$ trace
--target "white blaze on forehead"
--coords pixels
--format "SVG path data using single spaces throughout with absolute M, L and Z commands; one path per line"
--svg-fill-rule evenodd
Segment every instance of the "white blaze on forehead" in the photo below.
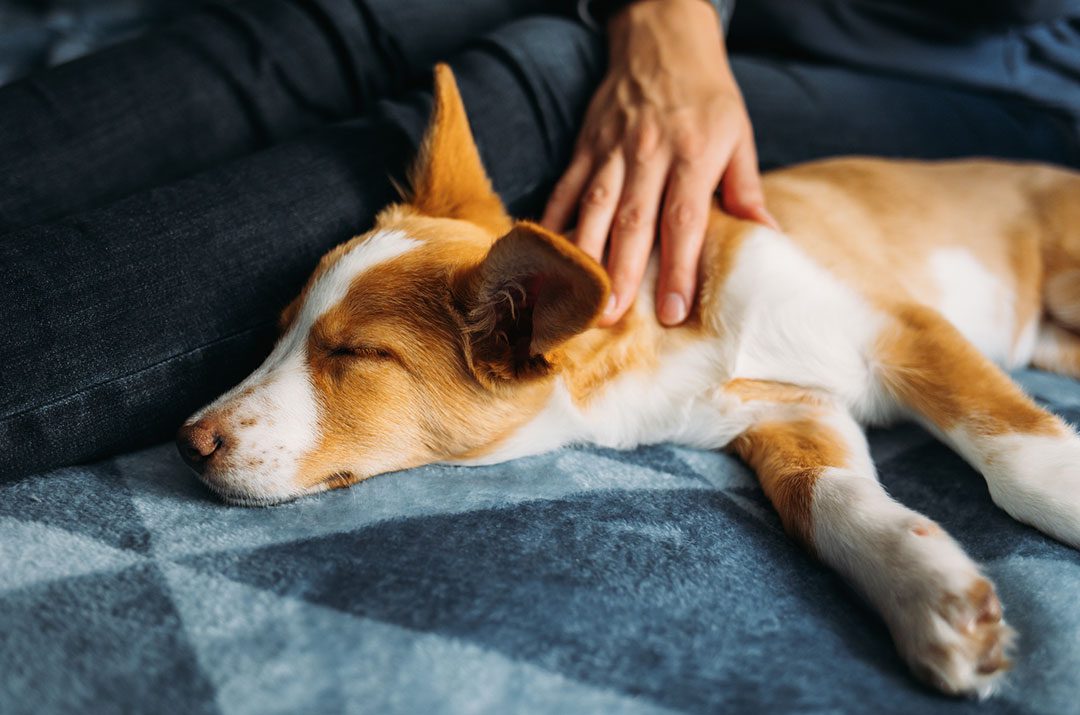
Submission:
M 397 257 L 420 245 L 420 241 L 410 238 L 402 230 L 379 231 L 345 253 L 330 269 L 325 272 L 313 286 L 297 318 L 297 325 L 305 335 L 316 319 L 332 308 L 344 298 L 352 282 L 359 276 L 377 265 Z
M 343 299 L 355 278 L 370 269 L 405 253 L 421 243 L 399 231 L 382 231 L 352 248 L 318 279 L 312 287 L 293 324 L 261 366 L 239 385 L 193 416 L 190 423 L 220 408 L 230 407 L 232 424 L 226 426 L 233 438 L 230 468 L 215 477 L 233 493 L 254 498 L 281 498 L 295 495 L 298 491 L 295 481 L 300 459 L 317 444 L 318 401 L 311 382 L 307 358 L 307 338 L 314 323 Z
M 281 339 L 270 356 L 249 380 L 265 370 L 271 369 L 294 353 L 305 351 L 308 334 L 316 321 L 340 302 L 346 295 L 351 284 L 359 276 L 375 266 L 404 254 L 421 243 L 396 230 L 378 232 L 348 251 L 314 283 L 288 332 Z

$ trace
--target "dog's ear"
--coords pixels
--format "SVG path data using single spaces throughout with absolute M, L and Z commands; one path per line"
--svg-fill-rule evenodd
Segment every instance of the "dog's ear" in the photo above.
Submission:
M 411 194 L 409 203 L 422 213 L 431 216 L 467 220 L 482 226 L 499 236 L 509 230 L 511 223 L 501 200 L 492 187 L 481 161 L 454 76 L 448 64 L 438 64 L 435 69 L 434 105 L 430 122 L 417 159 L 410 174 Z
M 530 222 L 518 222 L 508 234 L 496 240 L 483 260 L 464 279 L 466 354 L 473 372 L 481 382 L 490 386 L 510 380 L 535 378 L 547 374 L 553 366 L 553 351 L 569 339 L 590 327 L 600 315 L 610 292 L 609 279 L 600 265 L 566 239 Z

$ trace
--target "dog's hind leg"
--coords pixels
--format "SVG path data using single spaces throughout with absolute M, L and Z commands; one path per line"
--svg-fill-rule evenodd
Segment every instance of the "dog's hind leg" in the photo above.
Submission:
M 1045 321 L 1040 325 L 1031 365 L 1041 369 L 1080 379 L 1080 335 L 1053 322 Z
M 903 657 L 919 677 L 949 694 L 988 696 L 1008 666 L 1005 654 L 1012 632 L 1004 623 L 994 588 L 956 542 L 935 523 L 892 499 L 878 482 L 864 434 L 846 410 L 826 397 L 786 385 L 765 382 L 736 380 L 724 391 L 751 406 L 759 418 L 730 444 L 734 451 L 756 470 L 764 490 L 776 508 L 787 531 L 852 583 L 883 616 Z
M 1042 266 L 1041 301 L 1045 315 L 1040 327 L 1032 362 L 1037 367 L 1080 379 L 1080 204 L 1075 200 L 1080 187 L 1080 177 L 1071 174 L 1067 181 L 1054 181 L 1048 189 L 1037 193 L 1038 210 L 1043 218 L 1044 225 L 1041 237 L 1041 262 Z M 1051 169 L 1050 176 L 1056 176 L 1059 172 Z
M 1036 208 L 1043 221 L 1041 237 L 1042 287 L 1042 302 L 1048 317 L 1061 326 L 1080 333 L 1080 204 L 1077 200 L 1080 190 L 1080 174 L 1069 173 L 1066 179 L 1062 171 L 1055 169 L 1046 169 L 1047 175 L 1056 179 L 1036 194 Z
M 1080 549 L 1080 439 L 1062 420 L 1038 406 L 1001 370 L 984 356 L 937 312 L 919 305 L 897 308 L 894 323 L 883 333 L 875 357 L 879 374 L 888 390 L 984 475 L 994 502 L 1015 518 Z

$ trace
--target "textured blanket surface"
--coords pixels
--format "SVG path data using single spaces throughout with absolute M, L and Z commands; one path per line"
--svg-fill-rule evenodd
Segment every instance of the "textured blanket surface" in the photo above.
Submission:
M 981 477 L 914 425 L 870 435 L 883 481 L 894 496 L 942 523 L 994 577 L 1011 623 L 1020 633 L 1014 669 L 1001 695 L 983 704 L 942 698 L 915 683 L 898 659 L 882 624 L 840 581 L 788 540 L 748 469 L 727 456 L 666 445 L 625 452 L 580 447 L 488 468 L 429 467 L 381 477 L 348 489 L 265 510 L 228 507 L 209 497 L 168 446 L 0 485 L 0 713 L 51 713 L 661 713 L 1080 713 L 1080 554 L 1014 522 L 992 505 Z M 1073 421 L 1080 417 L 1080 384 L 1038 373 L 1020 376 L 1030 392 Z

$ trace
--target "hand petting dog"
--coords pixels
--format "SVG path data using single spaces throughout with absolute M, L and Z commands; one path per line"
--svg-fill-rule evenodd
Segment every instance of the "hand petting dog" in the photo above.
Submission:
M 633 3 L 613 17 L 609 23 L 610 53 L 608 74 L 591 101 L 572 161 L 549 200 L 542 222 L 550 231 L 563 232 L 577 215 L 576 244 L 607 268 L 614 288 L 600 325 L 615 324 L 631 305 L 641 283 L 658 230 L 661 249 L 660 271 L 656 291 L 657 316 L 664 325 L 678 325 L 686 319 L 694 298 L 705 229 L 714 193 L 719 184 L 723 208 L 732 215 L 778 228 L 765 207 L 751 125 L 741 95 L 728 64 L 723 37 L 715 10 L 702 0 L 649 0 Z

